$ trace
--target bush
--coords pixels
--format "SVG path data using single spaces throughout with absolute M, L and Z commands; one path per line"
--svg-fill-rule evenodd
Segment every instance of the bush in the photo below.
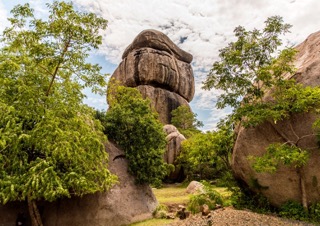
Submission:
M 307 221 L 308 219 L 308 214 L 307 212 L 301 204 L 295 201 L 289 201 L 280 207 L 279 211 L 279 215 L 282 217 L 288 218 L 296 220 L 300 220 Z
M 192 137 L 182 143 L 182 149 L 179 158 L 178 157 L 179 164 L 183 166 L 188 177 L 188 180 L 198 179 L 203 180 L 211 180 L 219 178 L 223 176 L 226 171 L 230 171 L 230 167 L 229 160 L 231 153 L 233 145 L 233 132 L 229 127 L 225 126 L 220 128 L 216 131 L 196 134 Z
M 309 209 L 309 218 L 311 221 L 316 223 L 317 221 L 319 224 L 320 220 L 320 203 L 315 203 L 311 205 Z
M 111 83 L 108 88 L 108 99 L 110 107 L 108 111 L 104 116 L 101 112 L 96 114 L 105 128 L 105 132 L 110 140 L 112 140 L 120 146 L 125 151 L 125 156 L 129 162 L 129 172 L 136 177 L 136 182 L 141 184 L 146 183 L 152 184 L 158 186 L 162 183 L 162 179 L 166 176 L 169 168 L 164 162 L 162 157 L 165 150 L 166 141 L 164 131 L 163 133 L 162 125 L 158 120 L 158 116 L 150 107 L 150 101 L 146 99 L 143 99 L 140 93 L 137 89 L 121 86 Z
M 159 204 L 153 212 L 152 214 L 154 218 L 159 218 L 163 219 L 167 217 L 168 210 L 168 206 L 161 204 Z
M 255 212 L 262 213 L 269 213 L 274 211 L 275 209 L 276 208 L 272 207 L 267 198 L 260 193 L 255 193 L 251 191 L 247 188 L 241 187 L 232 187 L 234 188 L 230 189 L 232 192 L 231 198 L 231 202 L 234 207 L 238 209 L 249 209 Z
M 209 209 L 211 210 L 215 209 L 215 208 L 217 204 L 221 205 L 223 204 L 223 200 L 222 197 L 217 191 L 213 190 L 212 186 L 209 184 L 205 182 L 201 182 L 204 184 L 204 192 L 200 194 L 194 195 L 192 195 L 189 202 L 187 207 L 189 211 L 191 211 L 193 214 L 201 211 L 201 206 L 205 204 L 208 205 Z

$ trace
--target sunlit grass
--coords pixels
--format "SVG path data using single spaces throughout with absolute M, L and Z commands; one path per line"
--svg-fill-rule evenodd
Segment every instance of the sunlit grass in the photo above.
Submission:
M 155 189 L 154 187 L 153 191 L 159 203 L 160 204 L 169 206 L 172 205 L 177 205 L 181 204 L 186 206 L 192 194 L 188 194 L 186 191 L 186 186 L 182 185 L 167 185 L 163 187 L 158 189 Z M 175 221 L 176 220 L 168 219 L 149 219 L 151 220 L 147 220 L 140 222 L 129 225 L 131 226 L 163 226 L 171 223 Z M 231 194 L 232 193 L 226 189 L 228 188 L 222 187 L 214 187 L 213 189 L 220 193 L 226 202 L 229 198 Z
M 190 195 L 191 194 L 186 193 L 186 187 L 176 186 L 167 186 L 169 187 L 165 187 L 158 189 L 153 189 L 153 191 L 160 205 L 161 204 L 169 205 L 174 204 L 185 204 L 189 201 Z
M 151 220 L 147 220 L 140 222 L 129 225 L 131 226 L 161 226 L 169 224 L 175 221 L 176 220 L 168 219 L 149 219 Z

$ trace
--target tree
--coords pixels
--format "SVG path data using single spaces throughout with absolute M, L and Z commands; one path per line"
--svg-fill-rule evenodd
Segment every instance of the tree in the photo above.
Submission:
M 0 202 L 4 204 L 10 201 L 27 200 L 31 219 L 33 225 L 43 225 L 37 206 L 37 200 L 53 201 L 61 197 L 79 196 L 109 189 L 116 181 L 116 177 L 110 173 L 107 167 L 108 157 L 103 143 L 105 139 L 100 122 L 94 119 L 94 111 L 82 103 L 83 96 L 82 91 L 84 87 L 92 87 L 94 91 L 98 91 L 105 84 L 103 75 L 101 75 L 99 66 L 86 63 L 85 59 L 92 48 L 97 48 L 101 42 L 100 29 L 105 29 L 107 21 L 92 14 L 78 12 L 74 10 L 72 4 L 56 1 L 47 5 L 50 17 L 46 20 L 38 19 L 34 16 L 33 11 L 28 4 L 15 6 L 11 12 L 13 17 L 9 19 L 11 27 L 5 29 L 2 38 L 3 46 L 0 51 Z
M 177 108 L 171 112 L 172 117 L 171 122 L 174 126 L 176 126 L 179 131 L 184 134 L 187 138 L 193 136 L 191 135 L 197 133 L 201 132 L 197 129 L 200 127 L 203 127 L 203 123 L 200 121 L 196 120 L 197 114 L 193 113 L 189 107 L 185 105 L 182 105 Z
M 218 97 L 217 107 L 222 108 L 229 106 L 233 108 L 231 118 L 235 124 L 239 124 L 245 127 L 256 126 L 266 121 L 276 124 L 279 121 L 287 118 L 294 114 L 305 112 L 318 112 L 320 105 L 320 87 L 306 87 L 296 83 L 291 77 L 295 70 L 293 64 L 294 57 L 296 51 L 292 48 L 285 48 L 277 54 L 277 49 L 282 43 L 279 35 L 286 34 L 291 26 L 283 23 L 282 17 L 277 16 L 267 18 L 265 28 L 261 31 L 255 29 L 249 32 L 240 26 L 235 29 L 236 42 L 232 42 L 226 47 L 220 50 L 220 60 L 214 63 L 212 68 L 204 84 L 205 89 L 217 88 L 224 92 Z M 308 155 L 308 151 L 299 145 L 299 141 L 309 136 L 313 136 L 316 134 L 306 134 L 293 141 L 283 137 L 286 142 L 282 144 L 272 144 L 267 148 L 265 156 L 261 158 L 254 158 L 256 161 L 254 168 L 259 171 L 274 171 L 281 162 L 287 165 L 294 166 L 301 178 L 300 183 L 302 194 L 302 204 L 307 208 L 304 179 L 302 173 L 303 166 L 307 163 Z
M 198 173 L 201 179 L 210 179 L 222 177 L 225 173 L 231 169 L 229 161 L 230 156 L 232 151 L 234 138 L 233 137 L 233 132 L 231 128 L 232 127 L 222 126 L 216 131 L 204 133 L 199 133 L 186 140 L 182 144 L 182 149 L 181 153 L 179 157 L 179 162 L 183 165 L 190 177 Z
M 114 81 L 112 79 L 108 87 L 108 98 L 109 108 L 104 118 L 100 116 L 105 127 L 105 131 L 109 138 L 122 147 L 129 162 L 129 172 L 136 177 L 136 182 L 141 184 L 145 183 L 149 183 L 157 186 L 161 184 L 161 180 L 167 175 L 167 167 L 163 160 L 163 156 L 165 149 L 166 141 L 162 126 L 158 119 L 156 112 L 151 110 L 150 106 L 150 102 L 148 99 L 144 99 L 137 89 L 121 86 Z

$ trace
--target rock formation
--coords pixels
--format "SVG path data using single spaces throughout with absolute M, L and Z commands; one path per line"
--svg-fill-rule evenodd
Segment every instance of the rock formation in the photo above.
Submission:
M 184 178 L 184 173 L 182 168 L 177 167 L 177 163 L 176 160 L 180 153 L 181 149 L 181 142 L 187 139 L 180 133 L 179 132 L 175 126 L 168 124 L 163 127 L 163 128 L 166 134 L 167 134 L 166 139 L 167 143 L 166 147 L 166 151 L 164 155 L 164 161 L 169 164 L 173 164 L 175 166 L 175 170 L 168 176 L 168 180 L 173 181 L 181 181 L 186 178 Z
M 39 205 L 42 215 L 44 225 L 49 226 L 89 226 L 93 225 L 98 226 L 113 226 L 126 225 L 136 221 L 140 221 L 152 217 L 152 211 L 157 207 L 157 202 L 150 187 L 146 185 L 136 185 L 134 177 L 127 172 L 127 160 L 120 158 L 114 158 L 124 153 L 110 142 L 107 145 L 107 150 L 109 154 L 109 167 L 110 171 L 118 176 L 119 183 L 112 188 L 109 192 L 83 196 L 82 198 L 74 197 L 70 199 L 63 199 L 50 203 L 46 202 Z M 25 203 L 21 202 L 15 202 L 4 206 L 0 206 L 0 225 L 15 225 L 17 214 L 22 213 L 28 217 L 27 207 Z
M 301 202 L 302 198 L 301 194 L 300 177 L 295 168 L 282 166 L 274 174 L 264 173 L 257 173 L 252 169 L 248 160 L 248 156 L 262 156 L 269 144 L 277 142 L 283 143 L 288 140 L 297 141 L 300 137 L 299 147 L 310 150 L 310 156 L 309 160 L 302 170 L 302 176 L 305 181 L 305 186 L 308 203 L 313 202 L 320 201 L 320 152 L 316 137 L 307 135 L 313 134 L 312 125 L 315 120 L 315 115 L 311 113 L 304 113 L 295 115 L 286 120 L 275 123 L 267 122 L 255 128 L 239 128 L 237 138 L 233 152 L 232 166 L 236 177 L 243 181 L 254 190 L 259 191 L 269 199 L 272 204 L 278 206 L 289 200 L 295 200 Z M 295 61 L 295 65 L 298 70 L 293 77 L 296 81 L 307 86 L 320 86 L 320 31 L 311 35 L 301 44 L 296 47 L 298 53 Z
M 151 99 L 153 106 L 160 115 L 160 121 L 164 124 L 169 124 L 171 119 L 171 111 L 182 105 L 187 105 L 192 99 L 194 95 L 194 81 L 193 72 L 190 64 L 192 60 L 192 55 L 182 50 L 171 41 L 167 36 L 160 32 L 155 30 L 145 30 L 140 33 L 126 49 L 122 57 L 122 61 L 111 77 L 118 80 L 125 86 L 138 88 L 142 95 Z

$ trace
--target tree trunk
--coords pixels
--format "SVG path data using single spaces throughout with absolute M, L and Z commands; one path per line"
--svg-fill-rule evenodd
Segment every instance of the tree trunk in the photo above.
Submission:
M 28 205 L 29 213 L 31 220 L 32 226 L 43 226 L 43 225 L 39 211 L 37 206 L 36 201 L 31 199 L 29 195 L 27 199 L 28 201 Z
M 305 183 L 305 181 L 303 173 L 300 171 L 302 171 L 301 167 L 299 170 L 298 168 L 298 174 L 300 179 L 300 183 L 301 197 L 302 204 L 306 211 L 308 211 L 308 202 L 306 190 Z

